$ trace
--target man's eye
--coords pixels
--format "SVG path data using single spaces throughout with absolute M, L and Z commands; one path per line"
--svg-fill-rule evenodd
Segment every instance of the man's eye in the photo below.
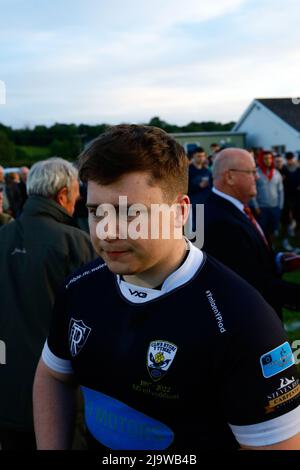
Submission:
M 139 210 L 137 211 L 136 211 L 132 214 L 128 214 L 128 219 L 132 219 L 132 220 L 138 217 L 144 217 L 144 218 L 148 217 L 148 212 L 144 210 Z
M 101 215 L 97 215 L 97 209 L 91 208 L 89 210 L 89 215 L 94 218 L 100 219 L 103 218 L 103 215 L 99 216 Z
M 99 210 L 97 214 L 97 208 L 89 208 L 89 215 L 90 217 L 99 221 L 103 220 L 104 218 L 108 218 L 109 216 L 108 212 L 104 212 L 104 213 L 100 211 Z
M 141 213 L 140 211 L 136 211 L 134 214 L 130 214 L 128 210 L 127 219 L 129 220 L 133 220 L 138 217 L 139 217 Z

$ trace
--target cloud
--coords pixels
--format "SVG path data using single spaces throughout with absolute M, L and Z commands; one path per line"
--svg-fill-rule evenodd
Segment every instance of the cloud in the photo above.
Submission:
M 137 29 L 143 29 L 149 27 L 153 30 L 170 28 L 183 23 L 197 23 L 206 21 L 227 14 L 232 13 L 245 3 L 245 0 L 216 0 L 213 2 L 194 0 L 189 0 L 184 6 L 180 0 L 153 0 L 150 2 L 140 2 L 136 0 L 129 0 L 126 4 L 126 8 Z M 115 15 L 121 0 L 112 0 L 110 3 L 110 14 Z
M 284 9 L 280 0 L 224 0 L 210 1 L 188 0 L 184 5 L 178 0 L 154 0 L 150 2 L 111 0 L 88 0 L 84 3 L 78 0 L 54 1 L 47 4 L 36 0 L 18 1 L 4 1 L 6 9 L 2 19 L 0 38 L 4 44 L 0 53 L 3 74 L 0 78 L 5 81 L 7 88 L 7 104 L 1 108 L 1 121 L 18 126 L 29 119 L 32 123 L 71 122 L 93 122 L 146 121 L 155 115 L 174 123 L 183 124 L 192 120 L 236 120 L 254 97 L 298 95 L 299 32 L 298 23 L 300 5 L 294 0 L 286 0 Z

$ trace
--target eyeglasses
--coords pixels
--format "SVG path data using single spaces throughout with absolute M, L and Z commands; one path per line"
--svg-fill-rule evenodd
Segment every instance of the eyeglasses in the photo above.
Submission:
M 256 169 L 254 170 L 248 170 L 244 169 L 246 170 L 238 169 L 229 169 L 229 171 L 233 171 L 246 173 L 251 174 L 254 176 L 258 175 L 257 174 L 257 170 Z

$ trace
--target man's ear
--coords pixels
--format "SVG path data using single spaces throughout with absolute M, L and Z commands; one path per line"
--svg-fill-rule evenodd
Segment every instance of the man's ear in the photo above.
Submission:
M 188 216 L 190 208 L 190 201 L 188 196 L 186 195 L 180 195 L 178 197 L 177 196 L 176 205 L 175 227 L 179 228 L 184 226 L 188 218 Z
M 68 190 L 66 186 L 62 187 L 57 193 L 55 197 L 55 201 L 61 206 L 64 207 L 66 202 L 68 199 Z
M 224 177 L 226 184 L 231 185 L 229 186 L 233 186 L 235 184 L 234 181 L 234 172 L 230 171 L 231 170 L 226 170 L 224 173 Z

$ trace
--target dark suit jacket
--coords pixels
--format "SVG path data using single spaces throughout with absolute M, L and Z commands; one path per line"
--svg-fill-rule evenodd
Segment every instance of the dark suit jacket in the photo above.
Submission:
M 235 271 L 257 289 L 281 317 L 281 310 L 283 306 L 298 310 L 300 307 L 300 286 L 282 280 L 276 269 L 274 252 L 267 247 L 258 231 L 245 214 L 235 207 L 232 203 L 213 193 L 212 192 L 205 204 L 204 233 L 204 250 L 218 259 Z

